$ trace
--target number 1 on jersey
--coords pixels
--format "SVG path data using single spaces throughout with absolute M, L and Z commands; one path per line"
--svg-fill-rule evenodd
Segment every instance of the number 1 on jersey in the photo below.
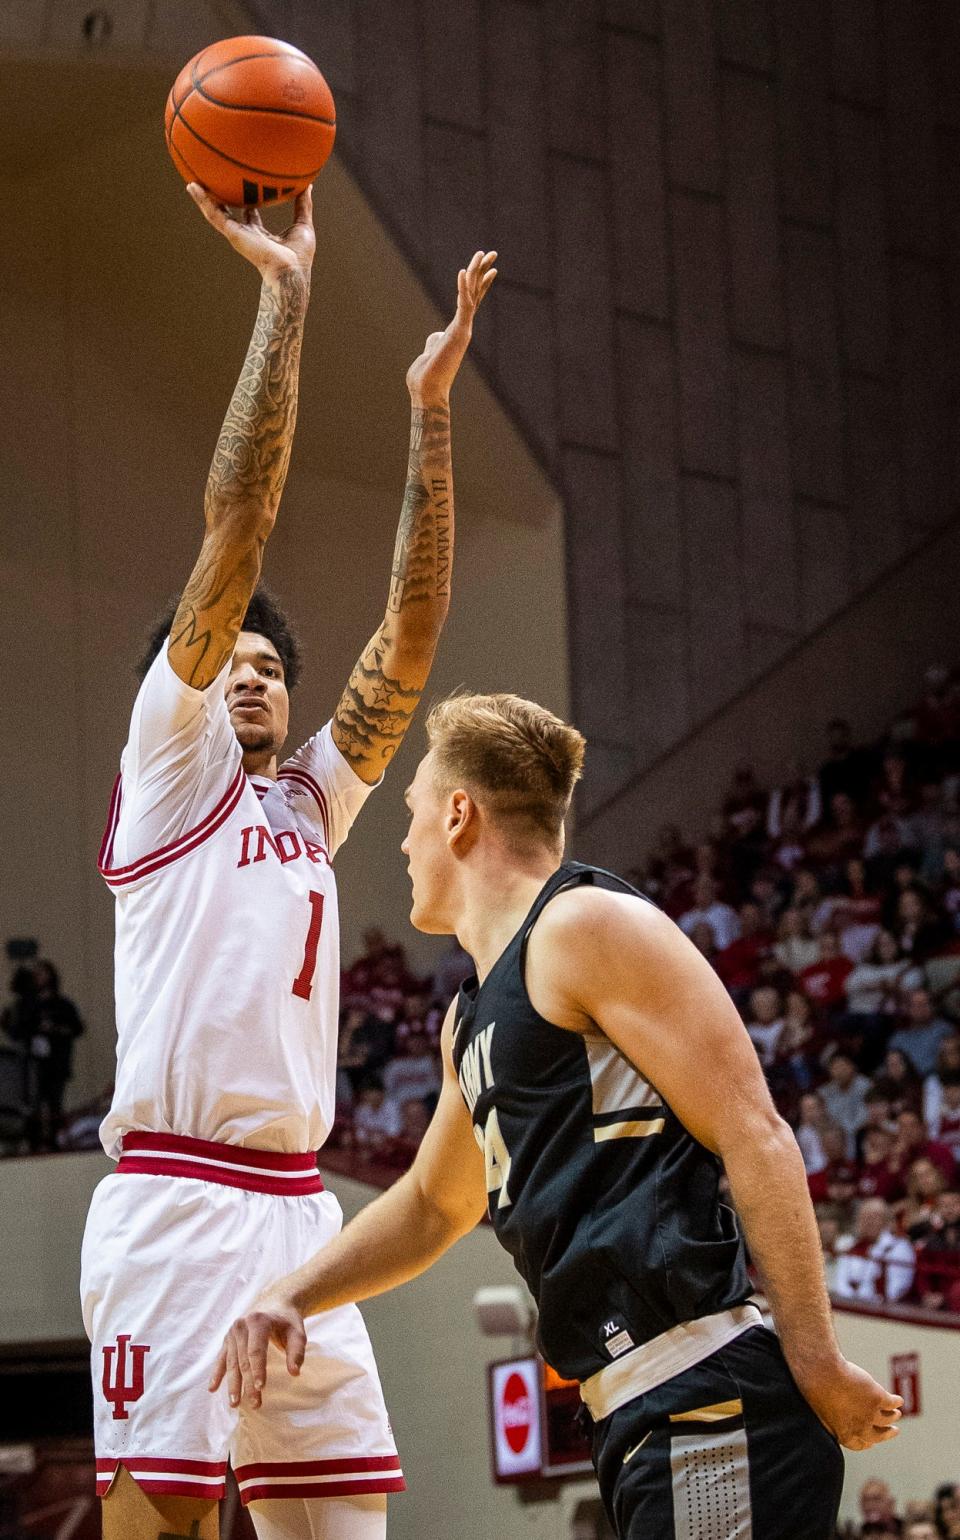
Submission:
M 292 986 L 292 993 L 298 997 L 308 1001 L 311 997 L 323 916 L 324 895 L 314 890 L 310 890 L 309 895 L 311 914 L 305 945 L 303 965 Z

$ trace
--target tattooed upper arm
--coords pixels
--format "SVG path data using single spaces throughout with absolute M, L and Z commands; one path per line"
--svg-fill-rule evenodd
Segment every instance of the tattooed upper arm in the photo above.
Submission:
M 291 271 L 262 286 L 259 308 L 246 358 L 223 423 L 207 481 L 205 503 L 207 530 L 200 556 L 181 599 L 171 632 L 167 653 L 172 667 L 184 682 L 198 689 L 209 687 L 233 652 L 245 612 L 260 575 L 263 548 L 274 519 L 286 478 L 296 418 L 300 348 L 309 290 L 305 278 Z
M 377 782 L 399 747 L 412 720 L 426 681 L 449 603 L 453 547 L 453 495 L 449 409 L 444 405 L 413 408 L 407 480 L 396 540 L 385 619 L 357 661 L 334 715 L 332 730 L 335 743 L 360 779 L 371 785 Z

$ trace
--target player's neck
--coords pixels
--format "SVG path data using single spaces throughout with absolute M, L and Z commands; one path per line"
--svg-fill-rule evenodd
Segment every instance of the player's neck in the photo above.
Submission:
M 497 863 L 480 865 L 462 876 L 461 906 L 456 928 L 457 939 L 474 961 L 481 984 L 515 935 L 544 885 L 559 865 L 559 859 L 546 852 L 541 860 L 520 865 Z
M 255 775 L 276 781 L 278 777 L 278 770 L 276 753 L 269 750 L 249 750 L 242 753 L 242 762 L 244 771 L 248 776 Z

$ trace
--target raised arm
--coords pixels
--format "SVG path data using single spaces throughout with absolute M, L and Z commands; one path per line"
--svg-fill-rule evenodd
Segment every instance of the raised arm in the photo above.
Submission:
M 412 1166 L 388 1191 L 368 1205 L 308 1262 L 276 1283 L 246 1315 L 235 1322 L 226 1336 L 209 1388 L 215 1391 L 225 1378 L 232 1405 L 243 1397 L 251 1406 L 259 1406 L 267 1371 L 267 1346 L 271 1340 L 285 1352 L 288 1372 L 298 1374 L 306 1347 L 303 1317 L 387 1291 L 422 1273 L 481 1219 L 487 1200 L 484 1162 L 457 1082 L 451 1052 L 455 1001 L 448 1011 L 442 1034 L 444 1077 L 438 1106 Z
M 472 335 L 473 316 L 495 278 L 495 253 L 478 252 L 458 277 L 457 311 L 446 331 L 431 334 L 422 353 L 405 377 L 411 398 L 411 425 L 407 478 L 396 542 L 384 620 L 358 659 L 334 715 L 332 730 L 336 745 L 362 780 L 374 785 L 396 752 L 411 722 L 428 677 L 450 599 L 454 536 L 454 511 L 449 394 Z
M 197 689 L 207 689 L 232 654 L 249 600 L 259 579 L 264 545 L 273 527 L 288 468 L 297 412 L 299 362 L 315 243 L 310 190 L 296 200 L 294 223 L 281 237 L 266 231 L 255 209 L 237 218 L 195 183 L 187 188 L 207 220 L 262 276 L 260 303 L 249 348 L 219 435 L 207 482 L 204 509 L 206 531 L 199 558 L 180 601 L 168 644 L 169 661 L 181 680 Z
M 737 1212 L 771 1305 L 785 1355 L 798 1386 L 824 1423 L 848 1449 L 861 1449 L 893 1437 L 901 1401 L 841 1355 L 834 1333 L 818 1235 L 800 1152 L 791 1130 L 777 1114 L 747 1032 L 713 969 L 675 925 L 651 905 L 611 892 L 581 889 L 556 898 L 532 934 L 528 952 L 528 988 L 539 978 L 549 979 L 549 998 L 535 1003 L 552 1019 L 577 1031 L 597 1025 L 654 1086 L 692 1136 L 723 1161 Z

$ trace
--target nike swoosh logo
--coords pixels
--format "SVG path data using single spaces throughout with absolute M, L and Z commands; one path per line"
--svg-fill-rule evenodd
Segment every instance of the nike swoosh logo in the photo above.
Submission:
M 645 1444 L 651 1436 L 653 1430 L 651 1429 L 643 1439 L 626 1453 L 623 1460 L 625 1466 L 633 1457 Z

